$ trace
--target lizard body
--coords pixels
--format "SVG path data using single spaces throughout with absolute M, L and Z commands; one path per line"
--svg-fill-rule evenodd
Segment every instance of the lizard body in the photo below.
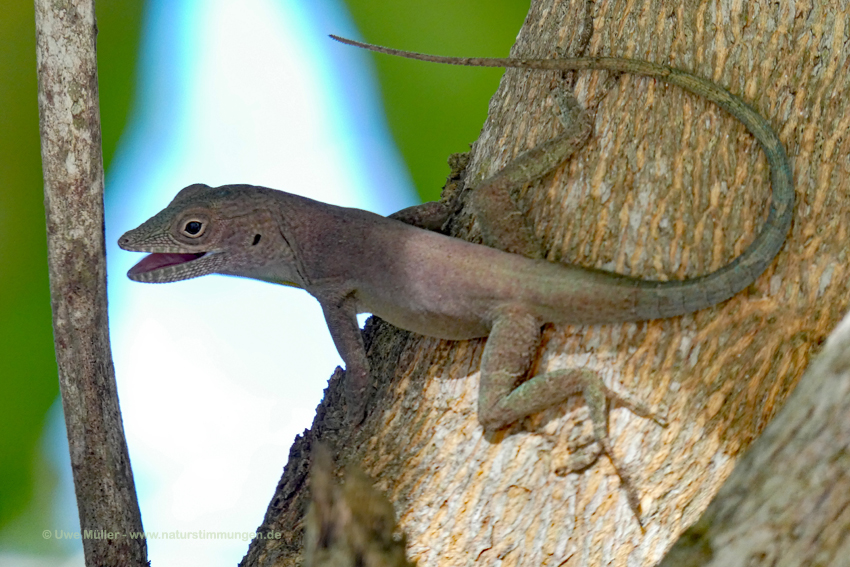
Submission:
M 401 328 L 434 337 L 457 340 L 489 336 L 482 359 L 478 417 L 486 430 L 495 430 L 558 403 L 575 393 L 583 392 L 589 404 L 595 437 L 610 458 L 607 434 L 607 402 L 609 398 L 662 425 L 666 422 L 641 401 L 608 389 L 594 372 L 583 368 L 557 370 L 523 380 L 531 364 L 544 323 L 599 324 L 672 317 L 705 308 L 730 298 L 758 278 L 781 248 L 792 221 L 794 194 L 790 167 L 780 140 L 764 119 L 739 98 L 711 82 L 688 73 L 643 61 L 612 58 L 549 59 L 545 60 L 441 58 L 376 47 L 334 37 L 340 41 L 396 55 L 455 64 L 562 70 L 601 69 L 655 77 L 708 99 L 739 119 L 754 135 L 767 155 L 773 192 L 768 219 L 751 245 L 738 258 L 709 275 L 682 281 L 652 281 L 542 260 L 527 226 L 500 226 L 508 188 L 543 176 L 563 162 L 576 147 L 572 140 L 589 134 L 588 121 L 575 120 L 575 128 L 519 156 L 474 191 L 473 200 L 481 210 L 482 229 L 487 247 L 414 226 L 440 227 L 447 213 L 446 209 L 416 207 L 385 217 L 357 209 L 338 207 L 269 188 L 232 184 L 216 188 L 198 184 L 183 189 L 165 209 L 118 240 L 122 249 L 152 253 L 127 272 L 132 280 L 147 282 L 171 282 L 217 272 L 304 288 L 320 302 L 331 334 L 346 365 L 347 407 L 352 421 L 362 421 L 370 369 L 355 314 L 370 312 Z M 640 519 L 638 501 L 627 474 L 614 463 L 627 493 L 629 504 Z

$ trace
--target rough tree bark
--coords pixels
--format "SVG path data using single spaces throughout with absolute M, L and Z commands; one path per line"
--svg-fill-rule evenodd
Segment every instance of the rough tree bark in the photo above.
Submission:
M 847 316 L 833 333 L 780 412 L 742 458 L 698 522 L 685 532 L 661 563 L 661 567 L 742 567 L 767 565 L 778 567 L 809 565 L 844 567 L 850 565 L 850 316 Z
M 719 306 L 675 319 L 623 325 L 548 328 L 536 365 L 538 371 L 579 364 L 600 370 L 611 385 L 669 405 L 670 425 L 665 430 L 618 407 L 611 412 L 610 429 L 616 458 L 631 470 L 641 496 L 645 533 L 635 523 L 611 465 L 604 457 L 582 473 L 560 474 L 576 427 L 589 427 L 580 397 L 489 438 L 483 437 L 475 409 L 482 341 L 448 343 L 401 332 L 378 320 L 367 326 L 366 337 L 376 387 L 365 424 L 355 430 L 344 425 L 339 371 L 333 376 L 311 429 L 297 440 L 259 531 L 281 530 L 283 540 L 253 542 L 242 566 L 299 565 L 311 444 L 319 439 L 332 448 L 337 461 L 360 464 L 391 497 L 410 543 L 409 554 L 423 565 L 653 565 L 661 559 L 683 530 L 698 519 L 739 458 L 777 412 L 823 340 L 849 306 L 846 244 L 850 203 L 850 97 L 846 97 L 850 1 L 738 2 L 534 0 L 512 53 L 530 57 L 611 55 L 640 58 L 691 70 L 742 96 L 775 126 L 792 160 L 798 198 L 792 233 L 776 261 L 748 290 Z M 764 219 L 770 197 L 766 162 L 754 139 L 735 120 L 704 100 L 653 80 L 595 72 L 567 74 L 508 70 L 490 105 L 489 117 L 459 182 L 484 178 L 521 151 L 551 137 L 560 127 L 551 109 L 551 90 L 566 84 L 595 116 L 592 139 L 565 167 L 516 196 L 549 251 L 549 258 L 656 279 L 693 277 L 720 267 L 747 247 Z M 475 221 L 462 211 L 452 224 L 455 235 L 476 239 Z
M 128 537 L 131 532 L 143 532 L 119 407 L 107 325 L 106 270 L 103 224 L 103 170 L 97 80 L 95 7 L 93 0 L 35 1 L 41 139 L 48 243 L 48 258 L 56 356 L 85 556 L 86 566 L 119 565 L 140 567 L 148 565 L 145 539 Z

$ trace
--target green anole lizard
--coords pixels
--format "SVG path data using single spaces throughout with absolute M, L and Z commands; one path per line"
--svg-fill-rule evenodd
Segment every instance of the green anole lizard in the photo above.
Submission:
M 334 342 L 346 366 L 346 402 L 349 419 L 357 424 L 363 419 L 370 373 L 356 314 L 369 312 L 400 328 L 433 337 L 454 340 L 488 337 L 482 359 L 477 416 L 484 429 L 491 432 L 582 392 L 589 406 L 594 436 L 610 459 L 612 454 L 607 435 L 607 406 L 610 399 L 664 426 L 665 421 L 642 402 L 607 388 L 596 373 L 584 368 L 559 369 L 525 379 L 545 324 L 602 324 L 672 317 L 702 309 L 728 299 L 753 282 L 764 271 L 781 248 L 792 221 L 794 192 L 790 166 L 781 142 L 766 120 L 739 98 L 714 83 L 686 72 L 640 60 L 605 57 L 541 60 L 437 57 L 372 46 L 332 36 L 339 41 L 392 55 L 460 65 L 556 70 L 605 70 L 654 77 L 712 101 L 743 123 L 760 144 L 769 164 L 773 194 L 767 220 L 756 238 L 740 256 L 710 275 L 682 281 L 647 281 L 598 270 L 545 261 L 530 228 L 521 222 L 504 222 L 519 215 L 510 199 L 510 188 L 542 177 L 565 161 L 589 131 L 589 120 L 566 102 L 571 118 L 566 132 L 522 154 L 473 190 L 473 202 L 487 247 L 434 232 L 446 219 L 452 207 L 430 202 L 386 217 L 361 210 L 334 206 L 269 188 L 245 185 L 229 185 L 213 188 L 200 184 L 185 187 L 164 210 L 118 239 L 122 249 L 150 253 L 127 273 L 133 281 L 172 282 L 214 273 L 239 276 L 302 288 L 318 299 Z M 625 472 L 614 463 L 634 512 L 640 520 L 638 499 Z

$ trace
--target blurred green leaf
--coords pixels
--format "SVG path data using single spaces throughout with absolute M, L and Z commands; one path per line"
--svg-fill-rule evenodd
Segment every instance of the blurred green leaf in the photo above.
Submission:
M 390 129 L 407 163 L 420 197 L 424 200 L 436 200 L 449 172 L 446 160 L 451 153 L 466 151 L 479 134 L 487 113 L 488 103 L 503 73 L 502 69 L 472 69 L 405 60 L 377 54 L 375 60 Z M 506 56 L 525 18 L 530 3 L 512 0 L 434 0 L 427 2 L 400 2 L 388 0 L 346 0 L 351 14 L 365 41 L 408 50 L 446 55 L 469 56 Z

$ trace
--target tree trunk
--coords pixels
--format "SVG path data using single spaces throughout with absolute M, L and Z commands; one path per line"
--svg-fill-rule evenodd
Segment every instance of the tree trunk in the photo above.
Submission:
M 846 247 L 850 183 L 850 100 L 847 96 L 849 2 L 717 3 L 535 0 L 511 54 L 527 57 L 606 55 L 639 58 L 692 71 L 742 96 L 776 128 L 792 160 L 798 199 L 790 240 L 770 267 L 749 289 L 721 305 L 687 316 L 643 323 L 585 327 L 547 327 L 534 372 L 577 365 L 598 369 L 614 389 L 629 389 L 645 399 L 669 406 L 670 425 L 665 430 L 618 407 L 611 410 L 610 431 L 616 459 L 628 468 L 640 494 L 645 532 L 636 523 L 611 463 L 603 458 L 581 473 L 562 474 L 577 427 L 590 428 L 580 396 L 492 437 L 484 437 L 475 412 L 482 341 L 447 342 L 404 333 L 378 320 L 367 326 L 366 337 L 376 388 L 365 424 L 358 428 L 346 427 L 341 410 L 340 371 L 333 376 L 312 428 L 294 443 L 285 471 L 259 531 L 280 530 L 283 539 L 253 542 L 242 566 L 299 565 L 311 444 L 319 439 L 332 448 L 337 461 L 359 464 L 391 498 L 410 542 L 409 555 L 423 565 L 495 564 L 498 560 L 517 565 L 652 565 L 659 561 L 681 533 L 700 516 L 741 455 L 774 416 L 799 379 L 811 355 L 849 306 Z M 516 196 L 553 260 L 612 270 L 649 279 L 694 277 L 715 270 L 743 251 L 765 218 L 770 196 L 768 169 L 760 147 L 742 125 L 707 101 L 651 79 L 602 72 L 558 73 L 513 70 L 506 72 L 462 179 L 473 184 L 500 168 L 518 153 L 551 137 L 561 128 L 552 109 L 551 90 L 566 85 L 595 117 L 592 138 L 565 167 Z M 454 235 L 475 240 L 478 233 L 472 218 L 462 211 L 453 223 Z
M 108 333 L 106 289 L 106 265 L 103 226 L 103 171 L 97 79 L 95 6 L 93 0 L 68 0 L 61 2 L 35 0 L 41 141 L 48 243 L 48 261 L 56 356 L 86 563 L 90 567 L 106 565 L 148 566 L 145 540 L 141 537 L 142 525 L 121 418 Z
M 741 567 L 767 565 L 778 567 L 808 565 L 850 566 L 850 319 L 849 315 L 830 336 L 826 345 L 780 412 L 737 465 L 699 521 L 686 531 L 663 561 L 661 567 Z

